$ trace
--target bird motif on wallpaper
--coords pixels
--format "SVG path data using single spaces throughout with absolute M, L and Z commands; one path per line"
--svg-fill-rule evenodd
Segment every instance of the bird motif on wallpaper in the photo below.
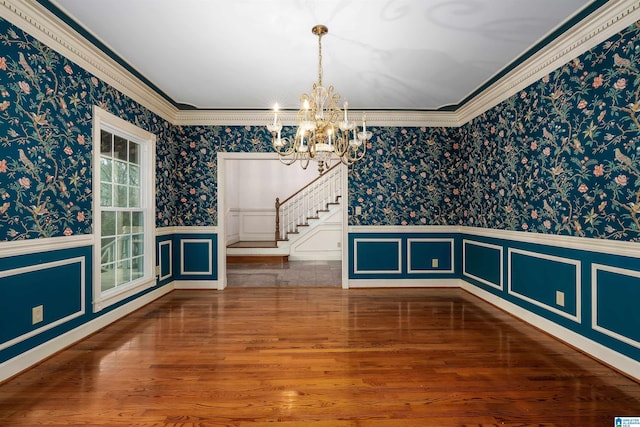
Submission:
M 628 171 L 631 171 L 637 175 L 640 175 L 640 171 L 631 158 L 623 153 L 621 151 L 619 148 L 614 148 L 614 155 L 615 159 L 624 165 Z
M 631 60 L 622 57 L 617 53 L 615 53 L 613 57 L 614 61 L 614 64 L 620 67 L 635 70 L 635 67 L 632 66 L 632 64 Z
M 33 80 L 35 77 L 35 73 L 31 67 L 26 60 L 24 55 L 23 52 L 19 52 L 19 60 L 18 62 L 24 70 L 29 78 Z
M 35 172 L 35 167 L 34 165 L 24 152 L 23 149 L 19 149 L 19 159 L 22 164 L 32 173 Z

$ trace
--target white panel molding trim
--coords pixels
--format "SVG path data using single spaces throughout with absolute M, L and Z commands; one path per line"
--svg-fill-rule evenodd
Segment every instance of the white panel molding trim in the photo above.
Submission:
M 598 271 L 604 271 L 627 276 L 636 278 L 640 278 L 640 271 L 620 268 L 611 266 L 592 263 L 591 273 L 592 281 L 591 285 L 592 299 L 592 329 L 602 333 L 620 341 L 640 349 L 640 342 L 639 342 L 602 326 L 598 322 L 598 297 L 597 299 L 598 286 L 597 275 Z
M 159 280 L 161 281 L 170 278 L 173 274 L 173 270 L 172 241 L 168 240 L 167 241 L 163 241 L 158 244 L 159 248 L 158 250 L 159 254 L 158 258 L 159 274 Z M 168 268 L 168 272 L 166 275 L 162 276 L 163 267 L 162 260 L 163 259 L 162 254 L 162 247 L 167 245 L 169 253 Z
M 573 259 L 560 257 L 534 252 L 512 248 L 508 248 L 507 286 L 507 290 L 509 294 L 561 316 L 569 319 L 577 323 L 581 323 L 581 261 Z M 575 296 L 576 316 L 572 315 L 566 312 L 517 292 L 512 289 L 512 280 L 514 272 L 512 266 L 512 255 L 513 253 L 535 258 L 542 259 L 554 262 L 571 265 L 575 266 L 575 280 L 573 284 L 575 289 Z
M 85 257 L 76 257 L 67 259 L 39 264 L 31 265 L 24 267 L 0 271 L 0 278 L 9 277 L 31 272 L 51 269 L 67 265 L 80 264 L 79 290 L 80 300 L 80 306 L 79 310 L 70 314 L 51 323 L 47 323 L 36 329 L 30 331 L 6 342 L 0 343 L 0 350 L 7 348 L 34 336 L 72 320 L 85 314 L 86 310 L 85 300 L 86 288 L 85 265 L 86 261 Z
M 455 272 L 455 256 L 454 239 L 450 238 L 407 238 L 407 258 L 406 262 L 407 268 L 407 274 L 430 274 L 453 273 Z M 449 270 L 431 269 L 413 269 L 411 262 L 411 253 L 412 243 L 430 243 L 430 242 L 434 243 L 441 242 L 449 243 L 451 266 Z
M 463 239 L 462 259 L 463 263 L 462 273 L 463 275 L 479 282 L 500 290 L 504 289 L 504 282 L 503 278 L 504 274 L 503 246 L 501 246 L 465 239 Z M 466 265 L 466 245 L 473 245 L 497 250 L 499 253 L 499 276 L 500 274 L 499 283 L 495 283 L 479 277 L 467 272 Z
M 212 253 L 212 240 L 208 239 L 180 239 L 180 275 L 209 275 L 213 274 Z M 207 270 L 189 271 L 185 269 L 185 248 L 186 244 L 202 244 L 206 245 L 207 251 L 207 259 L 208 261 Z
M 38 252 L 52 251 L 94 245 L 94 240 L 93 235 L 88 234 L 86 235 L 64 236 L 47 238 L 43 238 L 24 240 L 0 242 L 0 258 L 22 255 L 27 254 L 31 254 Z
M 348 288 L 414 288 L 418 287 L 429 288 L 460 288 L 463 282 L 459 279 L 348 279 Z
M 397 274 L 402 272 L 402 240 L 395 238 L 361 238 L 359 239 L 354 239 L 354 254 L 353 258 L 354 262 L 354 274 Z M 395 270 L 360 270 L 358 264 L 358 245 L 361 243 L 396 243 L 397 249 L 398 268 Z

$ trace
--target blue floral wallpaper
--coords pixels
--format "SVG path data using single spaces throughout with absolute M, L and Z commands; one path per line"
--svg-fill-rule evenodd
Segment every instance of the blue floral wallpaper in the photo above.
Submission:
M 352 217 L 352 225 L 381 225 L 458 224 L 471 226 L 640 242 L 640 23 L 621 32 L 503 102 L 459 129 L 379 129 L 375 131 L 370 155 L 353 169 L 350 182 L 350 204 L 362 206 L 362 215 Z
M 462 225 L 639 242 L 640 182 L 640 26 L 635 24 L 518 93 L 460 128 L 410 128 L 374 127 L 367 157 L 349 171 L 349 205 L 362 207 L 362 214 L 349 217 L 352 225 Z M 174 126 L 7 22 L 0 21 L 0 241 L 91 233 L 91 107 L 95 104 L 157 135 L 157 227 L 217 225 L 217 152 L 271 152 L 270 137 L 264 127 L 242 126 Z
M 159 227 L 174 223 L 175 212 L 172 171 L 176 169 L 172 141 L 173 130 L 171 125 L 30 36 L 5 21 L 0 19 L 0 124 L 0 240 L 15 240 L 91 233 L 92 182 L 91 178 L 92 148 L 91 122 L 93 104 L 97 105 L 157 135 L 157 194 L 157 223 Z

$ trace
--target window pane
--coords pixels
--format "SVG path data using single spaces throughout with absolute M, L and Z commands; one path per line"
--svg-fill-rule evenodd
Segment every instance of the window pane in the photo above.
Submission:
M 114 135 L 114 157 L 123 161 L 127 161 L 128 156 L 127 155 L 127 141 L 126 139 L 116 135 Z
M 140 149 L 139 144 L 129 141 L 129 162 L 136 165 L 140 164 L 139 157 L 139 151 Z
M 135 186 L 139 186 L 140 184 L 140 167 L 136 165 L 131 165 L 130 163 L 129 168 L 129 185 Z
M 114 201 L 113 205 L 116 207 L 127 207 L 127 201 L 128 187 L 124 185 L 116 185 L 115 188 Z
M 117 238 L 117 252 L 116 254 L 117 260 L 123 260 L 131 257 L 131 241 L 130 236 L 122 236 Z
M 112 157 L 112 134 L 103 130 L 101 132 L 101 141 L 100 146 L 101 152 L 101 156 L 105 156 Z
M 140 199 L 140 193 L 139 188 L 135 187 L 129 187 L 129 207 L 139 207 L 141 206 Z
M 142 234 L 136 234 L 132 236 L 132 256 L 140 256 L 144 254 L 144 235 Z
M 132 267 L 132 280 L 139 279 L 137 278 L 143 277 L 144 273 L 144 257 L 135 257 L 137 258 L 133 258 L 131 263 Z
M 114 182 L 120 184 L 128 184 L 127 163 L 119 161 L 115 161 L 114 164 Z
M 142 232 L 143 230 L 143 224 L 144 212 L 139 211 L 141 212 L 132 212 L 132 223 L 131 221 L 132 226 L 136 233 L 137 232 Z
M 101 238 L 101 264 L 106 264 L 115 262 L 116 258 L 116 253 L 115 238 L 113 237 Z
M 129 234 L 131 231 L 131 212 L 121 212 L 123 211 L 117 213 L 117 234 Z
M 121 285 L 127 283 L 131 281 L 131 267 L 130 260 L 126 260 L 118 263 L 116 281 L 117 285 Z
M 116 213 L 111 211 L 101 211 L 101 236 L 111 236 L 115 235 L 116 225 Z
M 101 266 L 101 290 L 104 291 L 111 289 L 115 287 L 115 264 L 109 264 Z
M 110 207 L 112 206 L 112 185 L 110 184 L 101 183 L 100 186 L 100 204 L 101 206 Z
M 101 157 L 100 160 L 100 182 L 112 182 L 112 174 L 113 160 L 109 158 Z

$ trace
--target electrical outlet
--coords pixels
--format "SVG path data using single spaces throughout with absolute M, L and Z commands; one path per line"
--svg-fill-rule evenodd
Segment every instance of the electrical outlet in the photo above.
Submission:
M 438 268 L 439 264 L 439 260 L 437 259 L 432 259 L 432 268 Z
M 362 211 L 362 210 L 361 206 L 356 206 L 355 211 L 356 215 L 361 215 Z
M 564 307 L 565 303 L 565 296 L 564 292 L 558 291 L 556 291 L 556 304 L 560 306 Z
M 32 324 L 36 324 L 42 322 L 43 320 L 43 305 L 38 305 L 40 306 L 33 307 L 32 310 Z

